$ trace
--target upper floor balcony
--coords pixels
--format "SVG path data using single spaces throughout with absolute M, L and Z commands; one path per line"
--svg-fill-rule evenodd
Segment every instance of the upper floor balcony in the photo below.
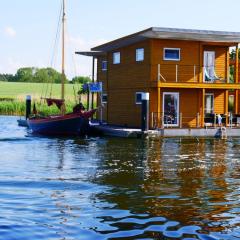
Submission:
M 201 66 L 197 65 L 168 64 L 158 64 L 152 65 L 152 81 L 160 83 L 164 86 L 165 84 L 172 83 L 184 83 L 193 85 L 194 84 L 198 85 L 199 84 L 217 85 L 220 87 L 227 84 L 228 86 L 233 85 L 239 84 L 239 76 L 238 67 L 236 67 L 235 62 L 233 66 L 229 64 L 225 66 L 211 65 L 205 65 Z M 233 62 L 230 63 L 233 64 Z

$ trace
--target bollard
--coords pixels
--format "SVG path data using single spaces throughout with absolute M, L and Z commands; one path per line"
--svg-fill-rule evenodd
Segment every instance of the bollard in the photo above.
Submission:
M 30 114 L 31 114 L 31 97 L 32 96 L 28 95 L 26 97 L 26 119 L 28 119 Z
M 142 106 L 141 123 L 141 130 L 144 131 L 148 131 L 149 129 L 149 93 L 142 93 Z

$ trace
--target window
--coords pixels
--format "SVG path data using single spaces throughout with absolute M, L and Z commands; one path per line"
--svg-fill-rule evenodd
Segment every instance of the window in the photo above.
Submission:
M 178 48 L 164 48 L 164 54 L 163 59 L 165 60 L 180 61 L 180 49 Z
M 107 71 L 107 61 L 102 61 L 102 71 Z
M 136 61 L 143 61 L 144 59 L 144 48 L 140 48 L 136 49 Z
M 214 94 L 212 93 L 206 93 L 205 98 L 205 113 L 208 114 L 213 114 L 214 112 Z
M 113 64 L 120 64 L 120 60 L 121 56 L 120 58 L 120 52 L 117 52 L 113 53 Z
M 136 92 L 135 99 L 135 103 L 138 104 L 142 104 L 142 92 Z
M 107 94 L 102 94 L 102 103 L 107 103 Z

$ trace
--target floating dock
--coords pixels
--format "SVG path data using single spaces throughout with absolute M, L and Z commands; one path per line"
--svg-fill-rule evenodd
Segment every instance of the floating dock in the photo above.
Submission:
M 144 132 L 141 131 L 141 129 L 133 128 L 129 128 L 111 125 L 106 124 L 100 125 L 102 124 L 95 124 L 90 127 L 95 131 L 99 133 L 104 136 L 119 137 L 128 138 L 132 138 L 149 137 L 153 138 L 162 137 L 215 137 L 219 138 L 236 137 L 240 137 L 240 128 L 227 128 L 223 127 L 213 128 L 194 128 L 196 129 L 190 128 L 169 128 L 153 130 L 149 130 Z
M 91 127 L 95 132 L 100 134 L 104 136 L 118 137 L 127 138 L 138 138 L 142 137 L 143 133 L 140 129 L 130 128 L 128 128 L 116 126 L 104 124 L 95 124 L 91 125 Z

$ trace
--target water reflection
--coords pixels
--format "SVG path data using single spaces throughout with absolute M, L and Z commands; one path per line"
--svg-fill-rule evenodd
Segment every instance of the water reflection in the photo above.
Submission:
M 0 239 L 103 239 L 234 239 L 240 239 L 240 165 L 239 161 L 240 153 L 240 139 L 223 140 L 211 139 L 163 139 L 155 140 L 96 138 L 74 138 L 70 139 L 34 137 L 16 126 L 14 118 L 0 118 L 0 141 L 1 162 L 0 175 Z
M 198 239 L 204 238 L 205 234 L 226 239 L 234 239 L 232 233 L 237 234 L 240 221 L 238 216 L 239 210 L 235 213 L 230 213 L 234 209 L 239 209 L 239 188 L 235 189 L 233 185 L 229 183 L 229 177 L 236 174 L 240 164 L 231 157 L 239 154 L 237 150 L 239 144 L 238 140 L 233 140 L 227 141 L 212 139 L 167 139 L 155 141 L 140 141 L 122 140 L 111 139 L 101 149 L 99 154 L 103 160 L 98 167 L 95 182 L 113 187 L 110 195 L 102 193 L 97 196 L 101 201 L 106 201 L 116 204 L 116 209 L 127 209 L 131 214 L 124 216 L 128 218 L 132 214 L 131 221 L 124 221 L 120 218 L 111 218 L 112 224 L 118 227 L 118 231 L 124 230 L 127 226 L 134 229 L 143 229 L 133 236 L 139 235 L 141 237 L 154 237 L 156 229 L 149 227 L 149 219 L 157 217 L 162 217 L 166 218 L 166 225 L 170 220 L 174 221 L 170 228 L 160 227 L 161 234 L 157 237 L 163 237 L 165 236 L 179 238 L 185 234 Z M 198 227 L 194 231 L 190 232 L 191 227 L 185 233 L 182 228 L 187 226 L 193 226 Z M 144 213 L 147 214 L 144 221 L 139 221 Z M 152 225 L 163 226 L 162 224 L 156 222 Z M 110 216 L 105 216 L 104 221 L 109 219 Z M 239 180 L 231 179 L 231 183 Z M 230 147 L 234 141 L 235 147 Z M 227 233 L 226 237 L 223 233 Z

